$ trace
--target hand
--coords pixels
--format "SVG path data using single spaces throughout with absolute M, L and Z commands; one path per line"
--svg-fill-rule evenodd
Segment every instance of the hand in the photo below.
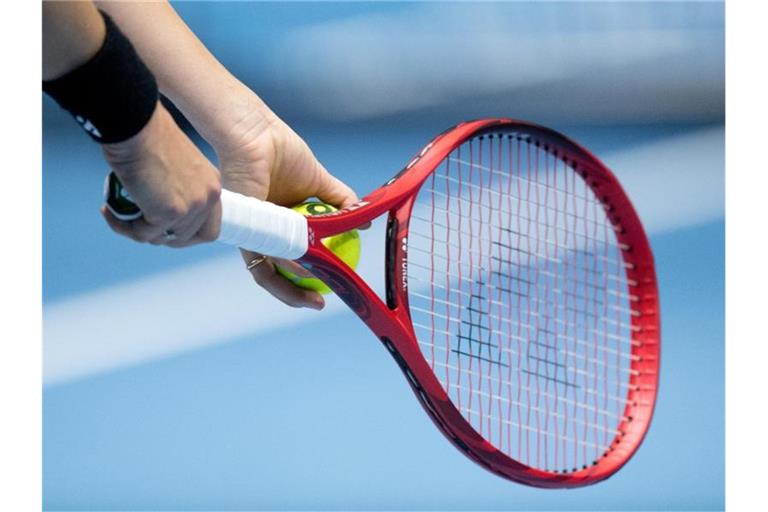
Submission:
M 225 188 L 285 206 L 292 206 L 314 195 L 324 202 L 343 208 L 357 201 L 357 196 L 350 188 L 329 173 L 315 157 L 305 142 L 289 127 L 272 112 L 263 109 L 263 103 L 257 102 L 251 112 L 247 112 L 237 123 L 233 123 L 230 136 L 212 142 L 219 156 L 223 183 Z M 315 292 L 299 288 L 276 272 L 275 263 L 302 277 L 313 277 L 310 273 L 296 263 L 272 258 L 265 260 L 249 269 L 255 281 L 282 302 L 294 307 L 308 307 L 319 310 L 325 307 L 323 297 Z M 260 255 L 246 251 L 241 251 L 246 264 L 261 261 Z
M 156 77 L 162 91 L 185 115 L 202 136 L 211 144 L 218 154 L 223 185 L 228 189 L 290 207 L 312 195 L 341 208 L 357 201 L 354 192 L 327 172 L 314 156 L 302 139 L 286 125 L 248 88 L 227 71 L 204 46 L 168 3 L 99 2 L 99 7 L 108 12 L 129 37 Z M 251 269 L 254 279 L 277 298 L 292 306 L 322 308 L 325 302 L 319 294 L 298 288 L 275 272 L 272 260 L 265 260 Z M 279 262 L 292 272 L 304 276 L 310 275 L 293 262 Z M 243 252 L 243 258 L 249 263 L 259 255 Z
M 143 212 L 143 218 L 128 222 L 117 220 L 106 208 L 102 207 L 102 214 L 111 228 L 116 232 L 137 241 L 173 247 L 182 247 L 215 240 L 219 233 L 221 216 L 220 193 L 220 178 L 215 168 L 181 130 L 163 106 L 159 102 L 147 125 L 135 136 L 121 143 L 107 144 L 102 146 L 107 161 L 130 195 Z

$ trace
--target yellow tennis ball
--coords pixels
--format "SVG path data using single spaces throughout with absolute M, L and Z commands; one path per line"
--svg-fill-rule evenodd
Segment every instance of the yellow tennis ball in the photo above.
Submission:
M 343 233 L 322 239 L 322 244 L 353 269 L 356 269 L 360 256 L 361 247 L 359 234 L 357 230 L 351 230 Z M 278 273 L 300 287 L 324 294 L 330 293 L 331 289 L 318 278 L 302 278 L 287 270 L 277 266 L 276 268 Z M 338 211 L 335 207 L 321 202 L 311 201 L 296 205 L 292 209 L 306 216 L 323 214 Z

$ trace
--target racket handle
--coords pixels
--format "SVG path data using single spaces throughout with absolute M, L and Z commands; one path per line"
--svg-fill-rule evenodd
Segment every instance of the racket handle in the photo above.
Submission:
M 305 254 L 308 248 L 308 227 L 306 218 L 301 214 L 290 209 L 224 189 L 221 193 L 222 211 L 222 225 L 217 241 L 266 255 L 290 259 L 297 259 Z
M 222 223 L 217 241 L 223 243 L 266 255 L 290 259 L 296 259 L 304 255 L 308 248 L 308 228 L 306 218 L 301 214 L 290 209 L 224 189 L 221 193 L 222 213 Z M 114 216 L 121 220 L 128 221 L 142 217 L 141 211 L 127 193 L 114 173 L 110 173 L 105 184 L 106 206 Z

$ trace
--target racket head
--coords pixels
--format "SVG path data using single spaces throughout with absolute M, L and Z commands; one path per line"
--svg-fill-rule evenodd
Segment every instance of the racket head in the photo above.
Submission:
M 397 361 L 422 405 L 446 437 L 469 458 L 502 477 L 539 487 L 574 487 L 592 484 L 613 475 L 635 453 L 650 426 L 658 385 L 660 339 L 657 286 L 651 249 L 641 223 L 631 203 L 612 172 L 585 148 L 551 129 L 512 119 L 489 119 L 463 123 L 439 135 L 427 145 L 388 183 L 348 209 L 309 219 L 310 249 L 302 261 L 325 282 L 369 325 Z M 386 298 L 381 301 L 365 282 L 319 243 L 320 238 L 359 226 L 385 213 L 388 217 L 386 257 Z

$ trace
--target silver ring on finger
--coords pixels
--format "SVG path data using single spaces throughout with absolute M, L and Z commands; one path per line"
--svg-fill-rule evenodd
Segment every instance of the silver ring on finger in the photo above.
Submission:
M 166 229 L 163 234 L 164 237 L 166 242 L 168 242 L 173 241 L 177 239 L 177 236 L 173 229 Z
M 251 270 L 267 260 L 267 256 L 263 255 L 258 256 L 247 263 L 247 270 Z

